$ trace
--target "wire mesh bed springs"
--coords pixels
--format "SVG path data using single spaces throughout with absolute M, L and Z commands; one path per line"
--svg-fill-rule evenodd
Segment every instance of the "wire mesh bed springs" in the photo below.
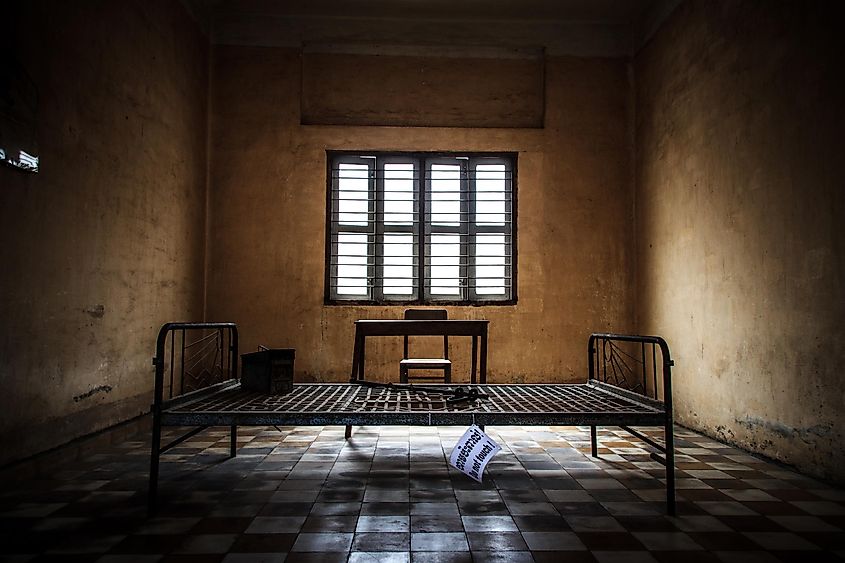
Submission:
M 155 511 L 160 455 L 209 426 L 230 426 L 230 457 L 236 455 L 238 425 L 385 425 L 583 425 L 591 428 L 591 456 L 598 457 L 597 426 L 619 426 L 656 450 L 650 456 L 665 467 L 667 513 L 675 514 L 671 368 L 673 364 L 666 341 L 656 336 L 637 336 L 599 333 L 591 335 L 588 342 L 589 371 L 587 383 L 569 384 L 389 385 L 358 381 L 349 383 L 296 384 L 291 394 L 271 395 L 243 390 L 238 381 L 238 335 L 235 323 L 168 323 L 161 328 L 153 361 L 156 372 L 148 510 Z M 195 426 L 192 430 L 161 446 L 162 426 Z M 663 427 L 663 444 L 633 427 L 638 426 Z

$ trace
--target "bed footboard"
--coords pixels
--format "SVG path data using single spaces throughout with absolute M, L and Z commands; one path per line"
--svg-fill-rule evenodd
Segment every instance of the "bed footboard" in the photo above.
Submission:
M 238 333 L 236 323 L 166 323 L 160 329 L 156 344 L 156 354 L 152 361 L 155 371 L 154 401 L 151 407 L 153 422 L 148 495 L 148 512 L 153 513 L 156 507 L 160 454 L 204 430 L 208 426 L 199 426 L 176 438 L 165 445 L 161 446 L 162 412 L 169 404 L 178 403 L 182 398 L 200 393 L 204 390 L 238 382 Z M 237 426 L 231 425 L 230 455 L 234 457 L 236 452 Z
M 651 458 L 664 466 L 666 472 L 667 514 L 675 515 L 675 475 L 671 369 L 674 365 L 667 343 L 662 337 L 600 333 L 593 333 L 588 340 L 589 383 L 616 388 L 621 393 L 632 393 L 644 397 L 661 408 L 664 414 L 664 443 L 660 444 L 650 437 L 629 426 L 620 427 L 655 449 L 651 454 Z M 597 431 L 596 426 L 591 426 L 591 452 L 593 457 L 598 457 Z

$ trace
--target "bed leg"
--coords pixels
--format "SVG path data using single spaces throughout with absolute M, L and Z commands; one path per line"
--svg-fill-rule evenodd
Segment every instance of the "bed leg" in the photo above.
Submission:
M 161 424 L 158 416 L 154 412 L 153 419 L 152 439 L 148 492 L 148 514 L 151 515 L 156 511 L 160 456 L 161 432 Z
M 665 427 L 665 455 L 666 487 L 667 514 L 671 516 L 676 516 L 675 487 L 674 447 L 673 423 L 671 417 Z
M 592 457 L 598 457 L 597 446 L 597 429 L 595 425 L 590 425 L 591 433 L 591 453 Z
M 345 428 L 345 439 L 347 439 L 347 440 L 351 437 L 352 433 L 352 426 L 350 425 L 346 425 Z
M 237 425 L 231 425 L 230 430 L 230 457 L 236 457 L 237 453 Z

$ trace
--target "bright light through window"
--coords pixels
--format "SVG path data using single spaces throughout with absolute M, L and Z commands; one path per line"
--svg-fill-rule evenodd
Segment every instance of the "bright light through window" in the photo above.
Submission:
M 330 162 L 327 302 L 395 303 L 447 303 L 510 302 L 516 299 L 514 288 L 515 272 L 514 175 L 515 155 L 396 153 L 329 153 Z

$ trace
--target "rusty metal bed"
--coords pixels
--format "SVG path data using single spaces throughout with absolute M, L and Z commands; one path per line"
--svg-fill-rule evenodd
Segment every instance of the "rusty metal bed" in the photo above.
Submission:
M 453 389 L 456 385 L 425 385 L 427 391 L 363 386 L 356 383 L 325 383 L 299 384 L 287 395 L 270 395 L 242 390 L 237 375 L 237 327 L 232 323 L 169 323 L 160 330 L 155 361 L 156 379 L 149 495 L 149 511 L 155 510 L 160 454 L 211 425 L 231 427 L 230 456 L 236 456 L 237 426 L 293 425 L 404 425 L 421 426 L 444 425 L 577 425 L 590 426 L 592 456 L 598 457 L 596 426 L 620 426 L 658 450 L 651 457 L 665 466 L 667 513 L 675 513 L 674 482 L 674 459 L 670 371 L 673 364 L 665 341 L 661 337 L 596 334 L 589 336 L 589 378 L 585 384 L 484 384 L 460 386 L 483 391 L 488 398 L 478 401 L 449 402 L 436 389 Z M 197 426 L 192 431 L 161 447 L 162 426 Z M 632 426 L 657 426 L 665 429 L 662 445 Z M 197 371 L 217 376 L 218 382 L 193 388 L 181 382 L 196 380 Z M 190 353 L 195 342 L 206 343 L 205 353 L 199 359 Z M 213 341 L 219 350 L 212 354 L 208 342 Z M 189 341 L 188 332 L 200 335 Z M 171 398 L 163 399 L 166 388 Z

